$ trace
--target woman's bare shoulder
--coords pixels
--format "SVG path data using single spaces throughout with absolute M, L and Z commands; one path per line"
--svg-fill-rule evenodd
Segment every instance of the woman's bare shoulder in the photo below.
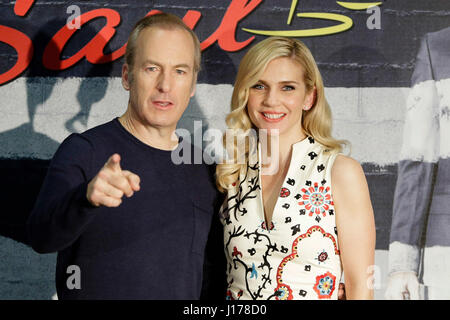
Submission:
M 358 161 L 350 157 L 345 155 L 341 154 L 337 155 L 331 170 L 332 180 L 333 185 L 346 185 L 350 187 L 348 184 L 358 184 L 364 181 L 365 183 L 365 177 L 364 172 L 362 167 Z

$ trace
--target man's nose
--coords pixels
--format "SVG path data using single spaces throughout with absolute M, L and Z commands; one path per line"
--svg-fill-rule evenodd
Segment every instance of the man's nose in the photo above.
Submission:
M 162 92 L 169 92 L 171 87 L 171 75 L 167 72 L 161 72 L 158 79 L 158 90 L 160 90 Z

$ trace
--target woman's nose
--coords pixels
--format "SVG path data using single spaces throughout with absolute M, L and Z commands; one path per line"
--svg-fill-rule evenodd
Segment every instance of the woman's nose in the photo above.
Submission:
M 270 89 L 268 89 L 266 94 L 263 103 L 269 107 L 273 107 L 278 105 L 279 103 L 279 96 L 276 90 Z

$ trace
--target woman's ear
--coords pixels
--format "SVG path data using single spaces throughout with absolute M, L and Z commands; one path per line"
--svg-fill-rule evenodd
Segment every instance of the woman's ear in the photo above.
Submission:
M 303 108 L 303 110 L 307 111 L 311 109 L 314 105 L 316 101 L 317 92 L 316 87 L 317 86 L 314 86 L 310 93 L 307 94 Z

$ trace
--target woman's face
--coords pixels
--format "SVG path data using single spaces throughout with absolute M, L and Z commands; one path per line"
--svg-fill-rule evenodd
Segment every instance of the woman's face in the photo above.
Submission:
M 291 58 L 285 57 L 280 57 L 270 61 L 259 80 L 254 86 L 250 88 L 247 107 L 249 116 L 252 122 L 257 128 L 268 130 L 268 134 L 274 134 L 274 129 L 278 129 L 280 137 L 287 136 L 300 137 L 304 135 L 301 125 L 302 115 L 302 111 L 310 108 L 313 101 L 313 92 L 307 93 L 303 77 L 303 68 L 300 63 Z

